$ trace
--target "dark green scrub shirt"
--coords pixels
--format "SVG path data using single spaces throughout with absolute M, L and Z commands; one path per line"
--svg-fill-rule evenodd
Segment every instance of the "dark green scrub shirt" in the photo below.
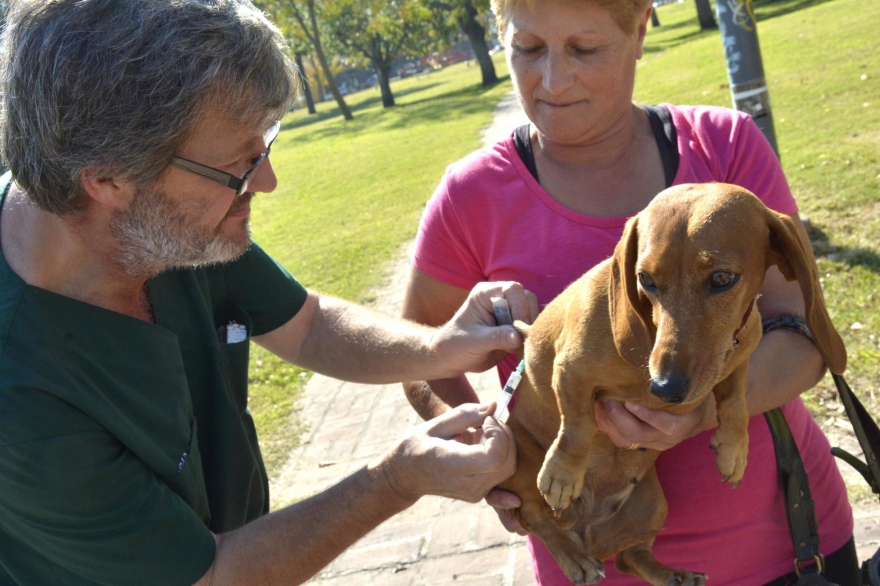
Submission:
M 218 342 L 218 329 L 232 321 L 247 326 L 249 336 L 270 332 L 293 317 L 305 301 L 307 291 L 254 243 L 243 257 L 229 264 L 163 273 L 148 281 L 156 321 L 154 325 L 25 284 L 0 257 L 0 577 L 0 584 L 52 585 L 109 584 L 191 585 L 208 570 L 216 553 L 211 531 L 218 533 L 237 528 L 269 511 L 268 484 L 247 402 L 248 342 L 229 344 Z M 8 173 L 0 181 L 4 197 L 9 179 Z

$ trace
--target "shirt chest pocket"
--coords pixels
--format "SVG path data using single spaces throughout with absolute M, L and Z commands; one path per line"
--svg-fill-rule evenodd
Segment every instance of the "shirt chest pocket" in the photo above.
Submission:
M 247 407 L 247 395 L 250 339 L 252 330 L 251 318 L 235 303 L 227 298 L 224 306 L 215 318 L 215 323 L 218 340 L 217 354 L 226 385 L 232 399 L 239 413 L 243 413 Z

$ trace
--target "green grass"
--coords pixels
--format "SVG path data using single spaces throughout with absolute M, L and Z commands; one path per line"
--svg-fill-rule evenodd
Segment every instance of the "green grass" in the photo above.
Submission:
M 876 32 L 880 26 L 880 13 L 872 0 L 769 0 L 755 4 L 765 72 L 769 87 L 782 164 L 803 215 L 810 219 L 810 232 L 831 315 L 847 346 L 849 361 L 847 379 L 871 412 L 880 414 L 880 222 L 880 44 Z M 648 45 L 656 39 L 667 49 L 661 52 L 648 51 L 638 72 L 636 99 L 641 102 L 701 103 L 729 106 L 731 102 L 721 43 L 717 34 L 698 33 L 694 6 L 689 2 L 661 7 L 658 13 L 662 26 L 649 32 Z M 844 415 L 829 376 L 804 398 L 817 420 L 831 433 Z M 867 498 L 869 493 L 853 486 L 852 497 Z
M 273 148 L 271 161 L 278 177 L 278 190 L 260 196 L 254 201 L 252 221 L 256 240 L 308 288 L 361 303 L 380 279 L 382 266 L 402 243 L 414 237 L 421 212 L 447 165 L 480 146 L 479 131 L 491 121 L 491 114 L 500 99 L 510 91 L 509 80 L 490 88 L 481 88 L 479 67 L 460 63 L 418 78 L 409 78 L 392 83 L 397 106 L 383 110 L 378 89 L 366 90 L 346 97 L 356 119 L 347 123 L 339 115 L 335 102 L 318 104 L 318 115 L 299 110 L 284 118 L 282 131 Z M 254 345 L 250 381 L 250 408 L 255 418 L 270 476 L 278 471 L 299 434 L 298 424 L 290 416 L 307 375 Z M 496 57 L 496 72 L 506 80 L 507 70 L 501 54 Z

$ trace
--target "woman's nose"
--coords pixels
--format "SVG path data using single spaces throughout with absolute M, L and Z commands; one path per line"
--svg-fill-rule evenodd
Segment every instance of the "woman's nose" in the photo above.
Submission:
M 560 95 L 572 86 L 574 76 L 568 58 L 563 52 L 549 51 L 544 62 L 542 81 L 542 85 L 547 92 L 552 95 Z

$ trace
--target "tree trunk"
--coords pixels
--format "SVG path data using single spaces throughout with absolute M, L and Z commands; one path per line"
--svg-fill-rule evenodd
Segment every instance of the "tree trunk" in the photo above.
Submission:
M 305 74 L 305 70 L 301 54 L 297 52 L 295 55 L 295 61 L 300 73 L 303 92 L 306 102 L 309 114 L 316 114 L 316 111 L 313 97 L 309 88 L 308 81 Z
M 695 0 L 698 16 L 698 18 L 701 30 L 712 30 L 718 28 L 711 5 L 709 0 Z
M 383 107 L 386 108 L 395 106 L 394 96 L 393 95 L 390 86 L 390 80 L 391 64 L 380 63 L 374 61 L 374 67 L 377 73 L 379 83 L 381 92 Z
M 310 21 L 314 35 L 312 39 L 315 46 L 315 52 L 322 69 L 324 72 L 330 90 L 336 101 L 345 120 L 353 120 L 353 116 L 337 87 L 321 44 L 317 20 L 314 8 L 314 0 L 309 0 L 308 4 Z
M 498 78 L 489 51 L 487 43 L 485 38 L 486 32 L 485 28 L 476 20 L 477 11 L 469 0 L 465 7 L 465 15 L 459 19 L 459 25 L 469 38 L 476 58 L 481 68 L 482 80 L 482 86 L 489 86 L 498 82 Z
M 652 23 L 652 27 L 657 27 L 661 26 L 657 13 L 657 9 L 653 8 L 651 16 Z

